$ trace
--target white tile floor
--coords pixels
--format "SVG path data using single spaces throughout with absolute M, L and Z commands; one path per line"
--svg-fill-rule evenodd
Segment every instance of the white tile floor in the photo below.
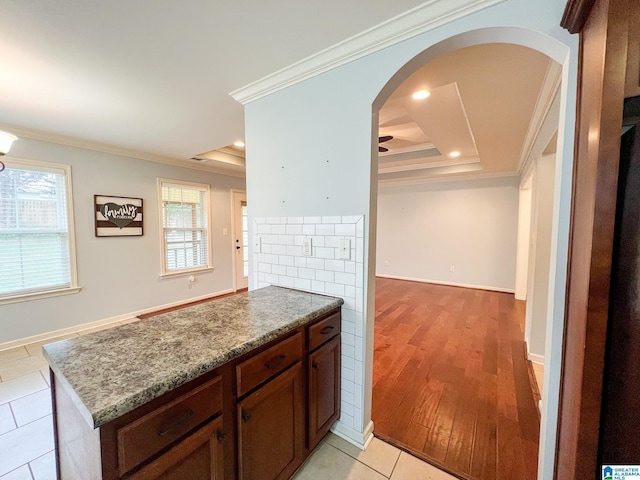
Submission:
M 0 351 L 0 480 L 56 480 L 50 393 L 47 363 L 41 355 L 41 346 L 50 340 Z M 331 479 L 336 480 L 455 480 L 455 478 L 375 438 L 366 451 L 362 451 L 333 434 L 329 434 L 316 449 L 296 475 L 295 480 Z M 90 333 L 86 330 L 56 340 L 79 334 Z M 110 328 L 113 324 L 98 329 Z

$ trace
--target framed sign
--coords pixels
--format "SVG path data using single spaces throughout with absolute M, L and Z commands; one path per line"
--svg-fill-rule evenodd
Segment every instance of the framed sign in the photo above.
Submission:
M 114 196 L 94 195 L 95 215 L 95 233 L 96 237 L 130 236 L 143 236 L 143 198 L 138 198 L 120 197 Z

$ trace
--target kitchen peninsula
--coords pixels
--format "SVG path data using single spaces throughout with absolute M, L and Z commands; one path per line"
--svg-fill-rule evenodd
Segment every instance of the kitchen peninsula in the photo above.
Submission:
M 268 287 L 155 315 L 133 323 L 46 345 L 43 352 L 50 362 L 59 480 L 170 479 L 289 479 L 339 416 L 341 299 L 278 287 Z

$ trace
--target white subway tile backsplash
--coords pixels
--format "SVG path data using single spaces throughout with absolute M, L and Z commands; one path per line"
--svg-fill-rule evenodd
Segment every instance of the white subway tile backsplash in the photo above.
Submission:
M 307 268 L 298 268 L 298 277 L 313 280 L 311 279 L 315 279 L 315 275 L 316 271 L 315 269 Z
M 289 246 L 294 245 L 294 240 L 293 235 L 287 235 L 278 235 L 278 243 L 282 245 L 286 245 Z
M 353 416 L 347 415 L 345 412 L 341 411 L 341 415 L 339 421 L 346 426 L 352 429 L 354 424 L 354 420 Z
M 339 272 L 335 272 L 335 283 L 337 283 L 345 285 L 351 285 L 349 286 L 355 285 L 355 274 Z
M 342 325 L 342 332 L 343 332 L 355 335 L 355 330 L 356 332 L 355 326 L 355 322 L 347 321 L 344 319 L 344 315 L 343 314 Z
M 344 295 L 344 285 L 335 283 L 326 283 L 325 286 L 325 291 L 326 293 L 331 295 L 340 296 L 340 297 Z
M 335 225 L 333 224 L 319 224 L 321 225 L 316 225 L 316 235 L 319 236 L 335 235 Z
M 332 271 L 337 272 L 344 272 L 345 270 L 345 261 L 343 260 L 326 260 L 325 263 L 325 268 Z
M 355 335 L 352 334 L 354 333 L 349 333 L 343 330 L 341 333 L 342 337 L 341 337 L 343 346 L 344 345 L 349 345 L 354 346 L 356 345 L 355 340 Z
M 334 282 L 334 272 L 323 270 L 316 270 L 316 280 L 322 281 L 325 282 Z
M 279 256 L 278 255 L 270 254 L 264 254 L 263 261 L 265 263 L 274 264 L 278 264 L 279 260 Z
M 363 358 L 364 338 L 366 329 L 364 313 L 364 220 L 362 216 L 309 216 L 305 217 L 271 217 L 254 219 L 252 235 L 261 237 L 261 253 L 254 253 L 252 257 L 252 267 L 256 280 L 253 284 L 258 288 L 272 284 L 341 297 L 345 300 L 342 311 L 342 421 L 346 426 L 362 428 L 364 400 L 361 387 L 364 376 Z M 345 238 L 351 241 L 351 257 L 348 261 L 339 258 L 340 241 Z M 312 239 L 312 256 L 302 256 L 302 245 L 305 238 Z
M 294 264 L 294 258 L 296 257 L 281 254 L 280 256 L 279 254 L 279 262 L 277 262 L 281 265 L 289 266 L 293 266 Z M 282 247 L 285 248 L 285 253 L 286 251 L 286 247 Z
M 340 244 L 341 238 L 336 236 L 327 236 L 325 239 L 325 247 L 335 248 L 333 249 L 339 248 Z M 335 251 L 334 254 L 335 256 Z
M 312 242 L 312 246 L 315 247 L 324 247 L 325 245 L 325 237 L 323 236 L 313 236 L 312 238 L 311 236 Z
M 269 245 L 270 249 L 270 253 L 278 255 L 282 255 L 286 254 L 286 246 L 282 245 Z
M 306 265 L 308 268 L 312 268 L 318 270 L 324 270 L 325 266 L 325 261 L 326 260 L 317 258 L 311 257 L 306 259 Z
M 354 370 L 346 368 L 343 364 L 341 369 L 342 379 L 343 379 L 347 381 L 351 381 L 357 384 L 357 383 Z
M 311 289 L 311 282 L 309 279 L 299 278 L 295 278 L 294 283 L 295 288 L 310 291 Z
M 354 404 L 354 393 L 352 392 L 348 392 L 342 388 L 341 393 L 341 401 L 348 404 L 353 406 Z
M 352 298 L 355 302 L 355 287 L 351 285 L 345 285 L 345 290 L 344 297 L 347 298 Z
M 356 391 L 356 387 L 355 382 L 349 381 L 342 381 L 341 386 L 342 390 L 353 393 Z
M 293 277 L 281 275 L 278 278 L 278 283 L 280 286 L 287 287 L 291 287 L 291 288 L 295 287 L 295 278 Z
M 269 233 L 278 235 L 282 235 L 286 233 L 286 225 L 280 224 L 278 225 L 272 225 L 271 228 L 271 232 L 266 232 Z
M 272 273 L 278 275 L 286 275 L 287 273 L 287 267 L 283 265 L 275 264 L 273 265 L 272 266 Z
M 351 237 L 355 237 L 356 235 L 356 228 L 355 224 L 339 224 L 335 226 L 335 235 Z
M 314 255 L 319 258 L 328 259 L 334 259 L 335 257 L 335 248 L 321 247 L 314 247 Z
M 260 272 L 267 273 L 271 273 L 272 265 L 267 263 L 259 262 L 258 265 L 258 271 Z
M 287 224 L 286 227 L 286 233 L 289 235 L 301 235 L 303 232 L 302 224 Z

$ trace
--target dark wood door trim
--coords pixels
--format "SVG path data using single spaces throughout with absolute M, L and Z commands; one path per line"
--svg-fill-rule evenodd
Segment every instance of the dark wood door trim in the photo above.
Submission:
M 561 26 L 573 34 L 577 33 L 581 31 L 590 13 L 595 2 L 595 0 L 569 0 L 566 5 L 561 22 Z
M 570 236 L 562 370 L 555 479 L 596 478 L 604 363 L 607 328 L 620 147 L 620 136 L 625 83 L 628 36 L 629 0 L 595 0 L 581 29 L 578 98 Z M 586 2 L 568 2 L 567 10 L 571 4 L 583 3 L 583 9 L 588 6 Z

